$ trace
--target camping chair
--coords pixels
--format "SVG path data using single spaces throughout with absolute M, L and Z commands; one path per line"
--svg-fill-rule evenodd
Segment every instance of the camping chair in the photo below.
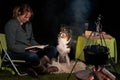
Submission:
M 0 33 L 0 68 L 3 70 L 7 70 L 11 71 L 11 72 L 14 76 L 16 73 L 20 76 L 24 76 L 28 74 L 26 73 L 24 73 L 19 71 L 17 66 L 16 63 L 25 63 L 25 61 L 23 60 L 12 60 L 9 55 L 7 49 L 7 45 L 5 35 L 6 34 Z M 5 66 L 1 66 L 3 65 L 5 61 L 8 61 L 12 66 L 14 70 L 11 70 L 13 69 L 6 67 L 8 66 L 3 67 Z

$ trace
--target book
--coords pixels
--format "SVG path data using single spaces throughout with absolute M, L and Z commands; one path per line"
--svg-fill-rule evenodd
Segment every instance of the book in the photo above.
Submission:
M 49 45 L 36 45 L 34 46 L 26 47 L 25 50 L 36 50 L 43 49 Z

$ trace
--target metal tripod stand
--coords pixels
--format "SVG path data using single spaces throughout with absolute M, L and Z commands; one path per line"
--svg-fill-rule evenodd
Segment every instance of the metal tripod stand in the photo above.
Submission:
M 96 33 L 92 32 L 91 33 L 89 36 L 85 45 L 87 45 L 89 42 L 89 38 L 90 40 L 91 36 L 95 35 L 93 36 L 99 36 L 100 38 L 101 44 L 103 47 L 103 41 L 106 47 L 107 45 L 105 39 L 102 33 L 102 29 L 101 20 L 102 16 L 100 14 L 97 19 L 96 26 Z M 93 74 L 96 75 L 96 72 L 103 73 L 103 71 L 105 75 L 106 73 L 108 77 L 108 74 L 112 80 L 115 80 L 116 77 L 112 74 L 106 69 L 102 66 L 101 67 L 101 63 L 99 66 L 99 62 L 96 66 L 95 64 L 95 67 L 94 67 L 92 72 L 90 74 L 92 73 L 93 76 Z M 79 60 L 77 60 L 72 69 L 71 72 L 67 78 L 67 80 L 69 79 L 72 73 L 72 72 L 76 65 L 78 61 Z M 83 52 L 83 49 L 81 53 L 80 51 L 79 59 L 80 57 Z M 99 80 L 103 80 L 99 78 L 99 75 L 98 78 Z M 109 57 L 112 61 L 111 57 L 109 54 L 110 57 Z M 93 65 L 93 64 L 92 63 L 92 65 Z M 115 69 L 115 68 L 114 67 L 114 69 Z M 99 71 L 99 69 L 100 69 L 100 70 Z M 86 77 L 87 77 L 87 76 L 86 75 Z M 87 78 L 87 80 L 88 80 L 88 79 Z

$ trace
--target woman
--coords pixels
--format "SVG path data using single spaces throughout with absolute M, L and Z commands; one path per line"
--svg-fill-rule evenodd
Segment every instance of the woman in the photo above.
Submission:
M 13 18 L 8 21 L 5 26 L 5 31 L 7 43 L 8 49 L 10 52 L 10 56 L 14 59 L 18 59 L 25 60 L 27 64 L 33 68 L 30 68 L 30 71 L 34 73 L 34 76 L 38 76 L 37 75 L 33 69 L 37 70 L 38 71 L 39 69 L 39 72 L 45 72 L 49 73 L 53 71 L 55 71 L 58 69 L 55 67 L 50 67 L 52 68 L 48 67 L 50 68 L 43 67 L 48 63 L 49 63 L 52 58 L 56 58 L 55 57 L 57 53 L 57 51 L 55 47 L 46 45 L 41 45 L 35 41 L 35 37 L 34 39 L 32 29 L 32 23 L 31 25 L 30 19 L 32 18 L 33 14 L 33 12 L 31 8 L 28 4 L 23 4 L 19 6 L 16 6 L 13 10 Z M 25 49 L 31 46 L 35 46 L 36 45 L 41 49 L 38 50 L 32 48 L 30 49 Z

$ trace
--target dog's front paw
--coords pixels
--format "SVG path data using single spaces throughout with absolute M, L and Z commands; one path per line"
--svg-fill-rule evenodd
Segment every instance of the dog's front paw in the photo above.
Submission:
M 61 63 L 66 63 L 66 59 L 65 56 L 60 56 L 59 61 Z

